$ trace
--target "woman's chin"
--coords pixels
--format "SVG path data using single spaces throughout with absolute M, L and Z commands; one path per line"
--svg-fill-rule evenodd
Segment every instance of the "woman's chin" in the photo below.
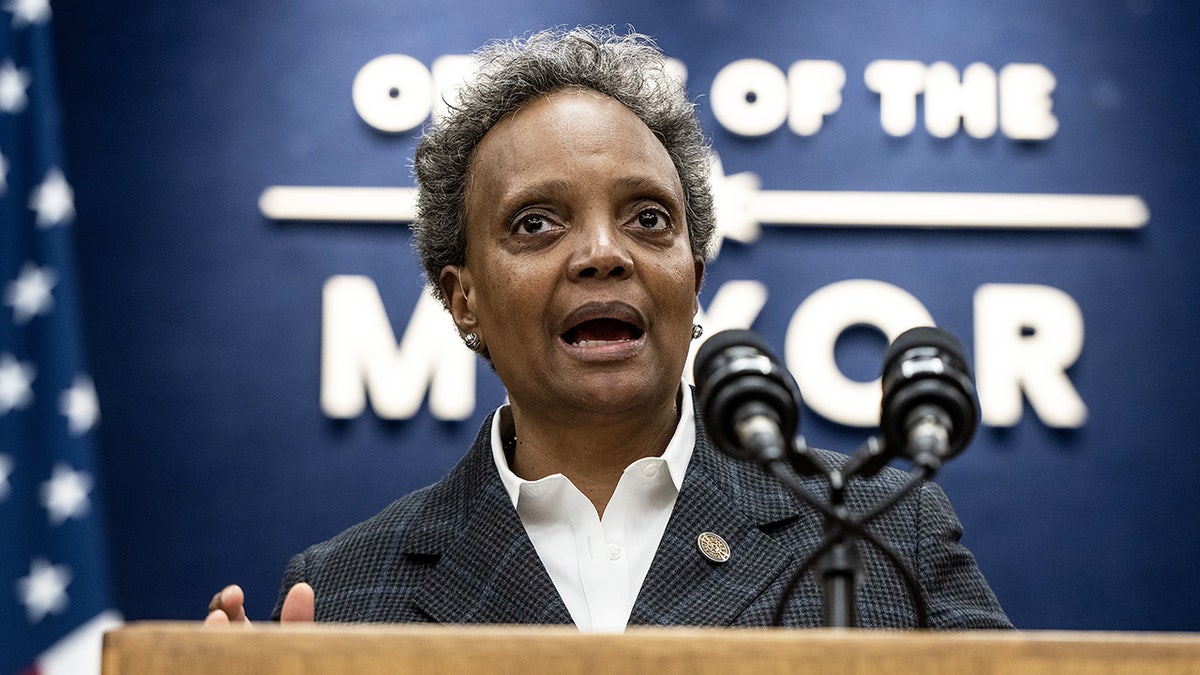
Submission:
M 587 413 L 610 415 L 635 415 L 660 410 L 662 402 L 669 400 L 674 396 L 678 385 L 678 377 L 664 383 L 662 378 L 651 378 L 644 369 L 629 368 L 621 370 L 590 373 L 585 373 L 573 380 L 562 404 L 567 404 L 567 399 L 576 408 Z

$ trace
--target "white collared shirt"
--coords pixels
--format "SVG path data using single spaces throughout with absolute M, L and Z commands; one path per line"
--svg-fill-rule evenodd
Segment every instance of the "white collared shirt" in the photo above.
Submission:
M 499 428 L 499 408 L 492 421 L 491 442 L 493 458 L 505 488 L 532 543 L 573 620 L 581 632 L 622 632 L 626 626 L 634 603 L 650 567 L 676 501 L 695 442 L 696 430 L 690 391 L 684 383 L 680 397 L 679 423 L 662 456 L 636 459 L 624 471 L 601 519 L 592 504 L 561 472 L 532 482 L 514 475 L 507 463 Z

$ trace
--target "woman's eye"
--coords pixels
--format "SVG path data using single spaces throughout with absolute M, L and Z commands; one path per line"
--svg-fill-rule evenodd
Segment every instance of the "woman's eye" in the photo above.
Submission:
M 637 222 L 640 227 L 647 229 L 666 229 L 669 225 L 669 221 L 667 216 L 658 210 L 648 209 L 641 212 L 637 215 Z
M 540 215 L 533 214 L 522 217 L 517 224 L 517 231 L 522 234 L 535 234 L 543 232 L 549 228 L 549 224 L 546 218 Z

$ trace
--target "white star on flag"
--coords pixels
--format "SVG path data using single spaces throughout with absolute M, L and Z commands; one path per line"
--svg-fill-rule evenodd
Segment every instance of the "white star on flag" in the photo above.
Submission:
M 55 465 L 51 478 L 41 485 L 41 502 L 48 512 L 50 523 L 54 525 L 60 525 L 68 518 L 79 518 L 86 515 L 90 507 L 88 495 L 94 485 L 90 473 L 75 471 L 65 463 L 60 462 Z
M 32 24 L 43 24 L 51 18 L 51 9 L 48 0 L 10 0 L 3 8 L 13 14 L 12 24 L 13 28 L 19 29 Z
M 48 171 L 42 183 L 33 189 L 28 206 L 37 212 L 36 220 L 39 228 L 44 229 L 66 222 L 74 218 L 75 212 L 73 201 L 73 191 L 60 168 L 55 168 Z
M 8 477 L 12 474 L 13 468 L 13 459 L 8 455 L 0 454 L 0 502 L 3 502 L 7 497 L 10 491 L 10 487 L 8 481 Z
M 4 302 L 13 308 L 13 321 L 19 325 L 26 323 L 34 316 L 48 313 L 54 307 L 54 300 L 51 292 L 57 281 L 57 277 L 53 270 L 47 267 L 40 268 L 32 263 L 25 263 L 16 280 L 9 282 L 5 295 Z
M 65 565 L 53 565 L 43 558 L 36 558 L 32 561 L 29 575 L 17 580 L 17 591 L 26 607 L 30 624 L 37 624 L 50 613 L 59 614 L 65 610 L 68 604 L 66 588 L 72 579 L 71 570 Z
M 36 371 L 32 365 L 18 361 L 10 354 L 0 355 L 0 417 L 15 409 L 22 409 L 28 406 L 33 400 L 31 384 L 36 375 Z
M 25 69 L 18 69 L 12 60 L 8 58 L 0 68 L 0 111 L 11 113 L 19 113 L 24 110 L 28 102 L 26 90 L 31 82 L 31 78 Z
M 71 387 L 63 392 L 60 398 L 60 411 L 67 417 L 69 433 L 73 436 L 79 436 L 89 431 L 98 420 L 100 415 L 97 395 L 92 378 L 85 375 L 77 375 Z

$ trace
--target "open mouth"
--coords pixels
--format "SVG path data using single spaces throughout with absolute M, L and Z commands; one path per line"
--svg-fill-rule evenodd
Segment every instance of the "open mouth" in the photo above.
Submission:
M 614 343 L 634 341 L 642 337 L 645 331 L 633 324 L 619 319 L 606 317 L 586 320 L 569 328 L 561 337 L 568 344 L 579 347 L 598 347 Z

